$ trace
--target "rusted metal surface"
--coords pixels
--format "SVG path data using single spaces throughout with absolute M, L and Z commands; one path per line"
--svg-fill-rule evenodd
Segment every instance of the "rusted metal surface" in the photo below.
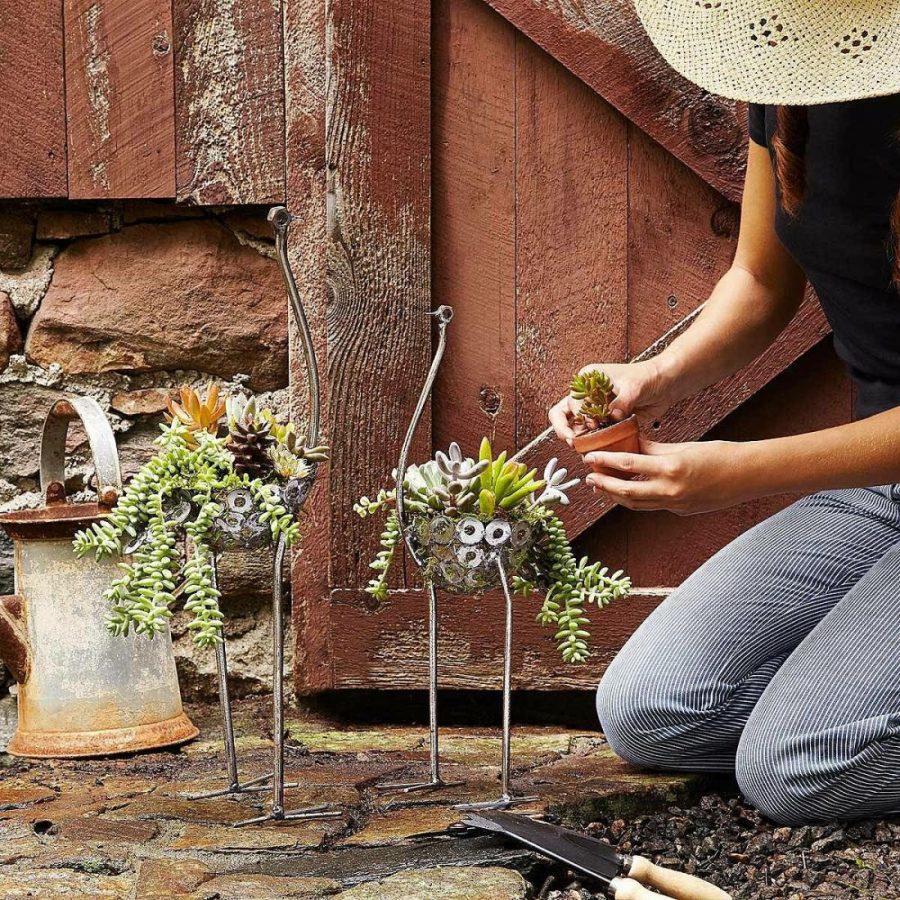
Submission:
M 25 625 L 24 605 L 21 597 L 14 595 L 0 596 L 0 657 L 17 682 L 22 683 L 27 679 L 29 668 L 28 646 Z
M 41 449 L 42 488 L 58 501 L 42 508 L 0 515 L 0 524 L 14 540 L 16 597 L 4 599 L 0 612 L 0 652 L 18 679 L 18 728 L 8 752 L 25 756 L 89 756 L 131 751 L 180 742 L 194 737 L 197 731 L 184 716 L 169 633 L 150 639 L 140 635 L 116 636 L 105 625 L 108 608 L 103 592 L 119 574 L 119 559 L 77 559 L 71 546 L 74 533 L 108 514 L 108 508 L 97 504 L 68 504 L 57 489 L 64 482 L 65 442 L 69 421 L 78 417 L 84 425 L 94 458 L 99 489 L 107 498 L 121 491 L 121 477 L 113 434 L 102 410 L 93 399 L 72 396 L 54 404 L 46 418 Z

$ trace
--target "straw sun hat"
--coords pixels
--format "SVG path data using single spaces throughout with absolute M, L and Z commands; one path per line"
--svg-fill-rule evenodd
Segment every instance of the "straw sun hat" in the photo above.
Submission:
M 900 93 L 900 0 L 635 0 L 636 9 L 653 43 L 668 62 L 685 77 L 713 93 L 730 98 L 770 104 L 805 105 L 834 102 Z

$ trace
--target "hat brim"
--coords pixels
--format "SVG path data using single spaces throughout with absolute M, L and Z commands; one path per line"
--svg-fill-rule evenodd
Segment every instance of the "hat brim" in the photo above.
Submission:
M 826 0 L 644 0 L 635 0 L 635 8 L 650 38 L 665 60 L 682 75 L 710 92 L 735 100 L 780 105 L 810 105 L 832 103 L 900 93 L 900 3 L 889 0 Z

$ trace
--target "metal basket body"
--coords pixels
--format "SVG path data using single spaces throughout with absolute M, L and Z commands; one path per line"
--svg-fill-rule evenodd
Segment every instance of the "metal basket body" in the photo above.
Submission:
M 273 536 L 268 521 L 262 521 L 262 514 L 250 490 L 246 488 L 237 488 L 223 493 L 218 499 L 223 505 L 223 514 L 215 519 L 211 545 L 215 552 L 240 549 L 247 550 L 258 549 L 271 545 Z M 297 516 L 311 489 L 314 479 L 314 473 L 302 479 L 291 479 L 274 488 L 274 493 L 292 515 Z
M 409 528 L 409 537 L 426 563 L 426 575 L 435 585 L 449 592 L 461 594 L 481 593 L 497 586 L 500 582 L 497 561 L 501 560 L 508 574 L 513 575 L 522 570 L 527 562 L 535 541 L 535 527 L 526 521 L 496 517 L 486 523 L 473 515 L 454 519 L 443 515 L 425 516 L 419 515 L 412 518 Z

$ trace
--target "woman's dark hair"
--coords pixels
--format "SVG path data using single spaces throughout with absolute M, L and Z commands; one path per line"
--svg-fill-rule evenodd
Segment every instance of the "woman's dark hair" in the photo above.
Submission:
M 775 159 L 775 173 L 780 189 L 782 206 L 789 216 L 794 217 L 798 214 L 806 192 L 806 175 L 805 156 L 809 133 L 807 109 L 801 106 L 778 106 L 776 110 L 776 129 L 771 143 Z M 900 194 L 891 210 L 891 231 L 888 242 L 889 250 L 893 263 L 892 283 L 900 291 Z

